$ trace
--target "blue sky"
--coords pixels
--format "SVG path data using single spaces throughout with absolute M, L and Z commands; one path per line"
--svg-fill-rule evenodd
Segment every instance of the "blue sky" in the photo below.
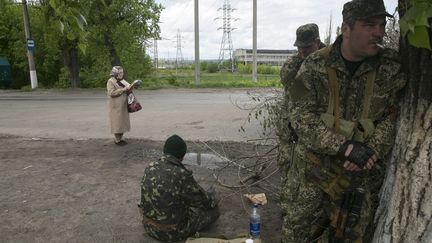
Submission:
M 257 0 L 257 44 L 259 49 L 294 49 L 295 31 L 299 25 L 313 22 L 319 25 L 321 39 L 325 38 L 329 25 L 330 15 L 332 15 L 332 36 L 334 40 L 336 28 L 342 21 L 342 8 L 346 0 L 304 0 L 300 1 L 286 0 Z M 161 15 L 161 24 L 160 22 L 162 40 L 158 41 L 158 58 L 175 58 L 177 51 L 176 36 L 179 32 L 181 36 L 181 50 L 183 58 L 192 60 L 194 56 L 194 0 L 154 0 L 165 7 Z M 218 9 L 222 7 L 224 0 L 199 0 L 200 14 L 200 59 L 218 59 L 223 32 L 217 29 L 222 26 L 222 21 L 215 18 L 222 17 L 223 11 Z M 231 26 L 236 29 L 232 31 L 233 49 L 244 48 L 252 48 L 252 0 L 230 0 L 231 7 L 235 9 L 230 16 L 238 20 L 231 20 Z M 388 12 L 392 14 L 397 6 L 397 0 L 384 0 Z M 153 55 L 152 49 L 149 54 Z

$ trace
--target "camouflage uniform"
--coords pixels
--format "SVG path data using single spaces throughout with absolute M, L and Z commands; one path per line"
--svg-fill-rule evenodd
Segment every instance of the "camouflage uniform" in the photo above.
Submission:
M 159 160 L 149 164 L 144 173 L 141 184 L 141 202 L 140 207 L 143 212 L 143 224 L 146 232 L 152 237 L 164 242 L 173 242 L 182 240 L 195 233 L 216 220 L 219 215 L 217 204 L 212 195 L 204 191 L 202 187 L 197 184 L 192 175 L 192 172 L 185 168 L 180 159 L 170 155 L 166 155 Z
M 302 63 L 305 60 L 298 55 L 294 55 L 296 56 L 289 57 L 284 63 L 281 69 L 280 74 L 281 82 L 284 87 L 285 92 L 290 89 L 291 84 L 294 79 L 296 75 L 298 70 L 299 70 Z
M 301 66 L 289 95 L 293 104 L 289 112 L 290 122 L 299 138 L 297 144 L 291 145 L 294 150 L 293 163 L 288 173 L 288 180 L 285 188 L 289 196 L 286 200 L 288 214 L 284 217 L 283 242 L 313 242 L 328 226 L 332 217 L 343 196 L 344 191 L 354 184 L 364 189 L 364 198 L 359 218 L 350 225 L 352 232 L 346 232 L 346 238 L 344 242 L 360 242 L 367 226 L 374 214 L 374 207 L 372 197 L 376 197 L 381 183 L 377 178 L 382 177 L 385 166 L 385 162 L 381 160 L 387 155 L 393 144 L 395 132 L 395 110 L 397 93 L 405 84 L 405 80 L 401 71 L 398 54 L 394 51 L 389 49 L 381 49 L 377 55 L 365 59 L 352 76 L 348 73 L 340 51 L 343 36 L 339 36 L 331 48 L 327 59 L 321 52 L 316 52 L 307 57 Z M 373 129 L 371 133 L 364 136 L 363 142 L 373 148 L 379 159 L 371 171 L 363 171 L 359 173 L 354 173 L 344 170 L 342 161 L 337 159 L 336 155 L 341 145 L 352 137 L 338 133 L 325 124 L 322 117 L 328 110 L 330 96 L 329 89 L 328 67 L 335 69 L 339 88 L 339 100 L 342 119 L 355 122 L 359 122 L 362 113 L 367 75 L 372 70 L 376 70 L 368 117 L 373 123 Z M 367 1 L 371 4 L 379 4 L 381 1 Z M 316 161 L 322 162 L 319 166 Z M 365 0 L 354 0 L 357 2 Z
M 304 59 L 300 55 L 296 55 L 288 58 L 283 65 L 280 72 L 281 81 L 284 86 L 285 92 L 288 90 L 297 73 Z M 300 47 L 310 46 L 315 40 L 319 40 L 319 30 L 317 25 L 313 23 L 309 23 L 311 24 L 306 24 L 299 27 L 296 31 L 296 40 L 294 46 Z M 320 48 L 324 47 L 323 43 Z
M 367 75 L 369 71 L 375 69 L 376 73 L 370 107 L 369 118 L 373 121 L 374 127 L 373 133 L 365 137 L 364 143 L 373 148 L 380 160 L 371 172 L 365 172 L 359 186 L 365 189 L 365 197 L 361 211 L 361 217 L 355 224 L 355 231 L 346 242 L 354 242 L 361 237 L 374 212 L 371 208 L 371 173 L 383 174 L 375 170 L 383 169 L 385 164 L 382 160 L 392 147 L 394 140 L 394 133 L 396 97 L 397 92 L 405 85 L 405 80 L 402 75 L 397 53 L 389 49 L 383 49 L 375 56 L 366 58 L 351 78 L 349 73 L 341 56 L 340 49 L 342 39 L 340 35 L 331 48 L 328 59 L 318 52 L 311 54 L 304 62 L 297 75 L 294 89 L 290 90 L 290 96 L 295 104 L 290 110 L 290 122 L 299 137 L 299 141 L 295 149 L 294 165 L 299 170 L 290 174 L 291 184 L 288 189 L 291 193 L 290 208 L 290 214 L 286 219 L 290 232 L 285 232 L 285 242 L 300 242 L 310 235 L 314 225 L 311 221 L 318 220 L 328 224 L 335 207 L 341 199 L 341 194 L 336 194 L 331 196 L 320 189 L 320 180 L 327 180 L 329 169 L 342 171 L 349 184 L 340 185 L 341 190 L 346 189 L 355 177 L 361 177 L 359 174 L 349 178 L 349 172 L 342 169 L 342 162 L 334 158 L 338 151 L 341 144 L 350 138 L 335 132 L 324 123 L 320 115 L 325 114 L 329 103 L 329 81 L 327 73 L 328 66 L 336 70 L 340 93 L 339 100 L 341 113 L 344 120 L 356 121 L 360 119 Z M 328 219 L 313 218 L 323 203 Z M 328 168 L 319 167 L 313 161 L 312 156 L 327 164 Z M 304 242 L 312 241 L 309 239 Z
M 284 63 L 280 73 L 281 81 L 285 89 L 284 97 L 279 101 L 278 108 L 278 119 L 276 123 L 276 130 L 279 140 L 279 152 L 278 163 L 282 177 L 280 195 L 280 206 L 282 210 L 282 214 L 286 216 L 288 210 L 287 203 L 289 196 L 291 193 L 286 185 L 289 181 L 288 180 L 291 176 L 287 174 L 290 172 L 296 171 L 295 168 L 289 170 L 292 152 L 292 142 L 296 139 L 289 124 L 288 109 L 291 104 L 287 95 L 293 83 L 299 69 L 304 60 L 299 54 L 288 58 L 285 63 Z M 314 41 L 319 40 L 319 30 L 316 24 L 310 23 L 312 24 L 306 24 L 299 27 L 296 32 L 297 37 L 294 45 L 300 48 L 303 47 L 312 45 Z M 326 47 L 322 42 L 319 48 Z M 283 226 L 283 231 L 285 230 Z

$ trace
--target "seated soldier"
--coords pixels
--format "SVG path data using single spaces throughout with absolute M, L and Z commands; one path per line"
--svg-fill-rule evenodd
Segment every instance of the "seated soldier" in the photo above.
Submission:
M 209 225 L 219 217 L 219 211 L 213 193 L 206 192 L 194 179 L 190 170 L 186 169 L 182 162 L 184 156 L 187 150 L 187 146 L 183 139 L 177 135 L 173 135 L 166 140 L 163 150 L 164 154 L 158 161 L 153 162 L 145 169 L 141 184 L 141 201 L 140 206 L 143 216 L 143 223 L 145 231 L 152 237 L 163 242 L 173 242 L 183 240 Z

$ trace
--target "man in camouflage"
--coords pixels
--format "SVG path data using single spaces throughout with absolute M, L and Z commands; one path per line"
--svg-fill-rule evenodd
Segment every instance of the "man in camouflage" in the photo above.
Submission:
M 287 92 L 290 88 L 299 69 L 305 58 L 312 53 L 326 46 L 320 41 L 319 33 L 319 29 L 317 25 L 313 23 L 309 23 L 298 27 L 296 31 L 296 38 L 294 46 L 297 46 L 298 54 L 287 59 L 282 68 L 280 73 L 281 81 L 284 87 L 284 93 L 283 98 L 279 101 L 279 105 L 276 106 L 278 117 L 277 116 L 276 130 L 279 140 L 279 153 L 278 162 L 282 177 L 280 196 L 280 206 L 282 210 L 282 214 L 285 215 L 286 208 L 286 200 L 288 191 L 285 190 L 285 184 L 288 183 L 286 174 L 287 175 L 291 152 L 292 147 L 291 144 L 295 139 L 293 136 L 292 129 L 289 124 L 288 113 L 288 108 L 290 104 Z
M 280 72 L 281 81 L 284 87 L 285 91 L 287 91 L 292 83 L 303 61 L 308 55 L 326 46 L 320 41 L 319 33 L 319 29 L 317 25 L 313 23 L 309 23 L 301 26 L 297 28 L 296 33 L 296 40 L 294 44 L 297 48 L 298 54 L 292 57 L 289 57 L 284 63 Z
M 382 0 L 353 0 L 344 4 L 343 13 L 342 33 L 329 48 L 322 49 L 310 55 L 303 63 L 289 92 L 290 99 L 293 103 L 289 113 L 290 123 L 299 139 L 293 145 L 291 166 L 288 174 L 289 182 L 286 186 L 290 196 L 286 200 L 288 207 L 287 214 L 284 218 L 283 242 L 317 242 L 327 231 L 329 242 L 363 242 L 367 226 L 374 214 L 373 198 L 381 186 L 376 177 L 381 176 L 385 167 L 384 161 L 394 142 L 395 131 L 397 94 L 406 83 L 395 51 L 380 47 L 385 33 L 386 17 L 391 17 L 386 11 Z
M 297 46 L 298 54 L 287 59 L 283 65 L 280 72 L 281 82 L 284 87 L 284 95 L 275 108 L 278 115 L 276 125 L 276 132 L 279 138 L 280 146 L 281 150 L 283 150 L 285 144 L 291 142 L 291 134 L 288 123 L 287 110 L 290 104 L 287 94 L 302 63 L 307 56 L 321 48 L 326 47 L 320 40 L 319 33 L 319 29 L 317 25 L 313 23 L 309 23 L 298 27 L 296 31 L 296 40 L 293 46 Z M 284 160 L 287 158 L 280 157 L 279 160 Z M 285 153 L 279 153 L 282 155 Z
M 177 135 L 173 135 L 166 140 L 164 147 L 164 155 L 157 161 L 150 163 L 145 170 L 141 183 L 141 202 L 139 206 L 142 211 L 143 217 L 143 223 L 145 230 L 150 236 L 163 242 L 174 242 L 182 240 L 204 228 L 217 219 L 219 215 L 217 204 L 212 193 L 205 192 L 201 186 L 195 181 L 190 170 L 186 169 L 182 163 L 183 158 L 187 150 L 187 146 L 183 139 Z

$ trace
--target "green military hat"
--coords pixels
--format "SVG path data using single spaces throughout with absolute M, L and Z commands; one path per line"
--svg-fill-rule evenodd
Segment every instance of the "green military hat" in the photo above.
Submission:
M 179 136 L 175 134 L 171 136 L 170 136 L 165 142 L 163 150 L 164 154 L 168 154 L 180 159 L 183 158 L 186 153 L 187 149 L 187 146 L 184 140 Z
M 294 44 L 294 46 L 300 47 L 304 47 L 312 45 L 315 40 L 319 40 L 320 39 L 319 34 L 319 29 L 317 25 L 313 23 L 309 23 L 301 26 L 297 28 L 296 33 L 296 40 Z
M 385 8 L 384 4 L 382 0 L 353 0 L 344 4 L 342 13 L 343 17 L 343 21 L 355 20 L 364 19 L 371 17 L 377 16 L 381 16 L 394 17 L 388 13 Z

